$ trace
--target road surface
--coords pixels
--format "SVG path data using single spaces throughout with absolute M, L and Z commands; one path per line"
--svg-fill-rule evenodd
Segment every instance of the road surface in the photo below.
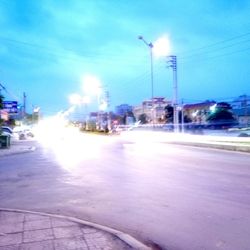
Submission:
M 111 227 L 128 233 L 145 242 L 153 242 L 159 245 L 162 249 L 173 250 L 211 250 L 215 249 L 238 250 L 246 250 L 250 248 L 250 154 L 190 147 L 143 141 L 135 143 L 127 142 L 115 137 L 110 137 L 91 135 L 79 135 L 76 140 L 62 138 L 56 142 L 51 142 L 46 145 L 35 142 L 22 142 L 38 147 L 34 152 L 4 157 L 0 157 L 0 207 L 24 209 L 45 212 L 74 216 Z

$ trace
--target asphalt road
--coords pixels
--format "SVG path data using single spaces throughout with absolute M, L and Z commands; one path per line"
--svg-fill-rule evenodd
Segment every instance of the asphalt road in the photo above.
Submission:
M 75 140 L 62 138 L 56 143 L 49 142 L 46 146 L 33 142 L 22 142 L 36 145 L 37 151 L 25 154 L 9 156 L 0 158 L 0 207 L 15 208 L 62 214 L 79 217 L 83 219 L 109 226 L 128 233 L 145 242 L 151 241 L 168 250 L 211 250 L 215 249 L 238 250 L 250 250 L 250 154 L 164 144 L 143 141 L 136 143 L 130 143 L 113 137 L 82 135 Z

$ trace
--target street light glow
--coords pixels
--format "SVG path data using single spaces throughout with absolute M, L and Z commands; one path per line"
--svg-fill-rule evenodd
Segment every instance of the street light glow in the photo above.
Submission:
M 99 109 L 102 111 L 105 111 L 106 110 L 108 106 L 107 102 L 103 102 L 99 105 Z
M 83 88 L 84 92 L 88 94 L 89 95 L 100 95 L 101 93 L 101 83 L 99 79 L 95 76 L 91 75 L 85 75 L 83 79 Z
M 81 100 L 82 103 L 85 104 L 89 104 L 90 102 L 91 101 L 89 96 L 83 96 Z
M 218 104 L 213 104 L 215 105 L 210 106 L 210 108 L 209 108 L 212 113 L 214 113 L 216 109 L 217 105 Z
M 81 96 L 79 94 L 73 93 L 75 94 L 72 94 L 69 96 L 69 100 L 70 104 L 75 105 L 79 105 L 81 102 Z
M 153 54 L 157 57 L 160 57 L 169 55 L 170 51 L 170 43 L 168 38 L 166 37 L 168 36 L 164 36 L 158 39 L 154 42 L 153 50 Z

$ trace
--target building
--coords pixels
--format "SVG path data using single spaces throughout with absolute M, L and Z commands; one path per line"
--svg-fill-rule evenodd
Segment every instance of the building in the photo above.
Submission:
M 235 109 L 234 108 L 233 113 L 237 120 L 240 126 L 250 126 L 250 107 L 246 107 L 248 108 L 240 109 Z
M 140 105 L 133 107 L 133 112 L 136 119 L 137 120 L 139 120 L 140 115 L 145 114 L 148 122 L 152 122 L 157 123 L 164 118 L 165 112 L 164 108 L 168 105 L 169 105 L 173 102 L 167 100 L 163 97 L 155 97 L 155 98 L 143 101 Z
M 250 96 L 246 95 L 242 95 L 236 98 L 231 102 L 230 103 L 231 106 L 233 110 L 236 109 L 243 109 L 250 108 Z
M 132 106 L 131 106 L 127 104 L 123 104 L 119 105 L 115 107 L 115 113 L 120 116 L 124 116 L 126 113 L 131 112 L 132 112 Z
M 183 107 L 183 111 L 185 116 L 186 116 L 193 122 L 199 123 L 203 123 L 206 122 L 207 115 L 211 112 L 211 107 L 215 105 L 217 103 L 214 101 L 206 101 L 204 102 L 192 104 L 185 104 Z
M 232 111 L 238 121 L 240 126 L 249 126 L 250 124 L 250 96 L 246 95 L 242 95 L 236 98 L 230 103 L 232 107 Z

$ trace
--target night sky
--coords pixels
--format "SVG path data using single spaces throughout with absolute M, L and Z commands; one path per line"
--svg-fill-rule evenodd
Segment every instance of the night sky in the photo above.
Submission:
M 111 110 L 114 106 L 124 103 L 136 105 L 151 97 L 150 66 L 150 50 L 137 36 L 142 35 L 147 41 L 152 43 L 164 35 L 169 39 L 171 55 L 176 55 L 178 63 L 178 93 L 179 101 L 189 102 L 198 102 L 206 100 L 226 101 L 243 94 L 250 94 L 250 1 L 240 0 L 200 0 L 192 1 L 178 0 L 174 1 L 162 0 L 149 1 L 145 0 L 53 0 L 0 0 L 0 83 L 4 85 L 8 92 L 2 91 L 8 101 L 15 99 L 21 102 L 23 91 L 27 96 L 27 109 L 32 111 L 32 106 L 39 106 L 45 115 L 50 115 L 70 107 L 68 96 L 72 93 L 78 93 L 84 96 L 82 82 L 85 75 L 92 75 L 99 78 L 104 89 L 109 91 Z M 166 97 L 171 100 L 173 96 L 172 69 L 167 68 L 167 57 L 154 58 L 154 95 Z M 92 102 L 93 108 L 96 100 L 92 98 Z

